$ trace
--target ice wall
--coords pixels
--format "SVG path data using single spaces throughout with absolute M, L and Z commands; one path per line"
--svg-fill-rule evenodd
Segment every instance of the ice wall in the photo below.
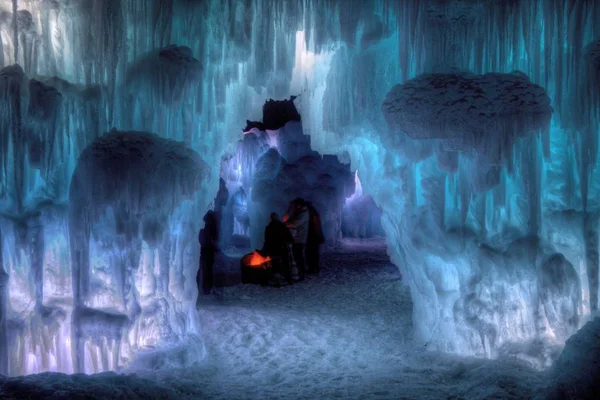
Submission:
M 247 233 L 254 248 L 262 247 L 264 239 L 264 229 L 269 220 L 270 212 L 276 212 L 281 215 L 286 212 L 289 202 L 298 197 L 303 198 L 313 204 L 320 214 L 323 226 L 326 247 L 334 248 L 341 237 L 341 224 L 344 200 L 351 195 L 354 188 L 352 177 L 348 163 L 343 163 L 334 155 L 319 153 L 311 149 L 311 137 L 304 133 L 301 118 L 294 103 L 296 97 L 292 96 L 289 100 L 268 100 L 263 107 L 263 116 L 261 121 L 246 121 L 246 126 L 243 130 L 243 138 L 239 140 L 233 154 L 225 156 L 221 166 L 221 176 L 231 194 L 228 209 L 235 221 L 242 215 L 248 219 L 249 228 Z M 243 210 L 239 210 L 237 196 L 240 192 L 245 194 Z M 224 229 L 232 229 L 225 217 Z
M 354 192 L 345 200 L 342 215 L 342 234 L 344 237 L 363 238 L 369 238 L 379 236 L 381 237 L 385 235 L 381 223 L 381 211 L 375 203 L 371 195 L 364 193 L 357 171 L 355 171 L 354 184 Z
M 4 270 L 8 273 L 8 315 L 31 315 L 40 289 L 33 276 L 46 276 L 42 290 L 68 302 L 71 284 L 72 256 L 67 239 L 68 186 L 79 155 L 91 142 L 111 129 L 154 132 L 165 138 L 183 141 L 210 165 L 219 165 L 224 150 L 238 139 L 241 120 L 258 120 L 264 99 L 300 94 L 296 101 L 313 148 L 323 154 L 347 151 L 365 189 L 381 209 L 392 258 L 404 271 L 414 296 L 416 338 L 430 347 L 466 354 L 495 355 L 504 344 L 548 335 L 559 344 L 568 334 L 567 320 L 549 302 L 554 289 L 566 306 L 575 280 L 563 283 L 550 272 L 575 270 L 581 285 L 578 316 L 597 311 L 598 298 L 598 90 L 597 40 L 600 36 L 600 3 L 585 0 L 481 1 L 316 0 L 300 2 L 272 0 L 225 1 L 94 0 L 84 1 L 0 0 L 1 75 L 0 202 Z M 412 136 L 408 117 L 389 125 L 381 108 L 388 93 L 398 84 L 422 84 L 434 74 L 456 74 L 469 85 L 491 73 L 509 82 L 526 80 L 546 91 L 553 111 L 548 134 L 506 136 L 507 126 L 487 126 L 482 140 L 475 142 L 454 129 L 452 141 Z M 47 340 L 32 343 L 27 325 L 7 319 L 20 363 L 10 374 L 52 369 L 67 371 L 65 345 Z M 196 205 L 181 208 L 187 220 L 174 231 L 197 231 L 201 217 L 218 189 L 218 168 L 213 168 L 198 194 Z M 486 314 L 466 305 L 468 277 L 483 279 L 472 294 Z M 537 259 L 505 261 L 525 248 Z M 468 325 L 461 321 L 469 315 L 485 315 L 487 319 Z M 421 133 L 446 132 L 444 127 L 426 126 Z M 486 141 L 494 137 L 508 139 L 500 146 Z M 495 148 L 495 159 L 486 155 L 490 144 Z M 186 243 L 184 253 L 193 258 L 191 246 Z M 469 108 L 477 95 L 461 103 Z M 508 128 L 508 132 L 522 132 L 523 126 Z M 444 246 L 431 246 L 431 237 Z M 507 301 L 497 303 L 499 292 Z M 516 318 L 523 323 L 507 325 Z

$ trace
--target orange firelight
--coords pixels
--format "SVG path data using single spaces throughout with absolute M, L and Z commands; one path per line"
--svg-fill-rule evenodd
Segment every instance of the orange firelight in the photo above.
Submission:
M 257 251 L 253 252 L 247 264 L 251 267 L 260 267 L 265 263 L 269 261 L 271 261 L 271 259 L 269 256 L 265 257 L 261 256 Z

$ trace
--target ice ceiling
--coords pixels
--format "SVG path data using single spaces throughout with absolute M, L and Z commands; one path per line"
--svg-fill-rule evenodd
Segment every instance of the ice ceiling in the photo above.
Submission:
M 380 207 L 390 253 L 412 291 L 416 340 L 429 348 L 469 355 L 494 357 L 536 341 L 561 345 L 598 306 L 600 180 L 597 175 L 600 97 L 600 2 L 583 0 L 429 1 L 133 0 L 0 0 L 0 216 L 0 373 L 14 375 L 48 370 L 91 372 L 118 368 L 143 350 L 191 343 L 198 348 L 199 332 L 193 307 L 198 253 L 196 237 L 204 213 L 218 189 L 220 156 L 240 138 L 244 120 L 258 120 L 264 100 L 294 95 L 313 148 L 322 153 L 348 154 L 364 188 Z

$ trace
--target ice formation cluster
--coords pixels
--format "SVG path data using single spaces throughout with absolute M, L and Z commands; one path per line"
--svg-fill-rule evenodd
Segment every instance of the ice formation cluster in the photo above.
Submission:
M 298 197 L 310 201 L 320 214 L 327 246 L 334 247 L 342 235 L 342 216 L 345 199 L 352 194 L 354 187 L 350 165 L 341 163 L 336 155 L 322 155 L 311 149 L 311 139 L 309 135 L 304 134 L 300 116 L 294 104 L 295 96 L 288 100 L 277 101 L 269 100 L 264 104 L 262 121 L 247 121 L 243 138 L 239 140 L 234 152 L 225 155 L 221 167 L 221 177 L 225 182 L 228 193 L 232 193 L 224 212 L 225 220 L 241 220 L 240 216 L 249 220 L 246 234 L 250 236 L 252 246 L 256 248 L 261 247 L 264 237 L 263 233 L 271 212 L 276 212 L 280 215 L 285 214 L 289 202 Z M 247 193 L 242 213 L 238 212 L 239 207 L 236 203 L 236 194 Z M 229 222 L 222 225 L 222 229 L 230 232 L 223 240 L 227 240 L 237 229 Z
M 259 225 L 249 225 L 244 213 L 264 219 L 267 211 L 253 208 L 258 199 L 270 202 L 268 209 L 281 209 L 284 200 L 262 190 L 271 184 L 290 189 L 292 180 L 306 181 L 306 195 L 318 188 L 332 239 L 340 230 L 345 198 L 353 194 L 352 172 L 358 171 L 363 192 L 374 200 L 392 257 L 413 294 L 415 339 L 429 348 L 469 355 L 494 357 L 535 341 L 560 346 L 598 309 L 600 186 L 598 176 L 600 2 L 571 0 L 491 1 L 351 1 L 331 0 L 296 2 L 273 0 L 224 1 L 152 0 L 0 0 L 0 373 L 15 375 L 48 370 L 98 372 L 132 363 L 137 353 L 151 364 L 161 363 L 158 348 L 181 346 L 188 339 L 202 357 L 202 346 L 193 307 L 198 250 L 196 238 L 203 216 L 219 189 L 235 181 L 250 192 L 230 188 L 238 223 L 233 229 L 257 240 Z M 285 114 L 284 124 L 271 116 L 239 133 L 244 120 L 259 120 L 265 99 L 283 99 L 296 94 L 297 115 Z M 137 160 L 114 170 L 106 160 Z M 552 361 L 541 353 L 536 362 L 543 367 Z M 225 154 L 230 163 L 220 169 Z

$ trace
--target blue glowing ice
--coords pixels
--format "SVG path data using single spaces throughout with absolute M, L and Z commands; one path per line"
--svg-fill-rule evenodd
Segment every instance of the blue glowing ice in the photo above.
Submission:
M 278 0 L 223 1 L 91 0 L 76 2 L 0 0 L 0 262 L 0 371 L 13 375 L 50 370 L 91 372 L 117 368 L 130 362 L 137 352 L 179 340 L 198 332 L 193 309 L 198 250 L 196 240 L 202 217 L 219 189 L 221 157 L 241 138 L 240 125 L 247 120 L 259 120 L 264 100 L 294 96 L 313 150 L 323 154 L 346 155 L 380 211 L 390 254 L 410 288 L 414 304 L 415 339 L 430 348 L 470 355 L 496 356 L 515 344 L 538 340 L 560 345 L 598 308 L 600 180 L 597 176 L 600 90 L 600 2 L 559 1 L 373 1 L 356 2 L 334 1 L 283 2 Z M 190 188 L 187 174 L 149 175 L 159 180 L 148 198 L 143 174 L 131 175 L 129 184 L 120 186 L 121 211 L 84 216 L 77 214 L 120 183 L 105 176 L 100 183 L 77 189 L 78 160 L 86 148 L 113 129 L 152 132 L 165 140 L 182 142 L 212 168 L 206 177 Z M 94 335 L 98 321 L 112 321 L 122 339 L 107 333 L 102 341 L 71 339 Z M 262 160 L 243 160 L 228 172 L 251 176 Z M 93 322 L 72 324 L 84 336 L 78 336 L 70 329 L 74 315 Z M 130 326 L 110 313 L 136 317 Z M 405 95 L 411 89 L 421 97 L 415 102 Z M 458 84 L 437 84 L 452 76 Z M 72 314 L 74 303 L 87 312 Z M 75 201 L 68 189 L 82 195 Z M 283 155 L 291 163 L 294 154 Z

